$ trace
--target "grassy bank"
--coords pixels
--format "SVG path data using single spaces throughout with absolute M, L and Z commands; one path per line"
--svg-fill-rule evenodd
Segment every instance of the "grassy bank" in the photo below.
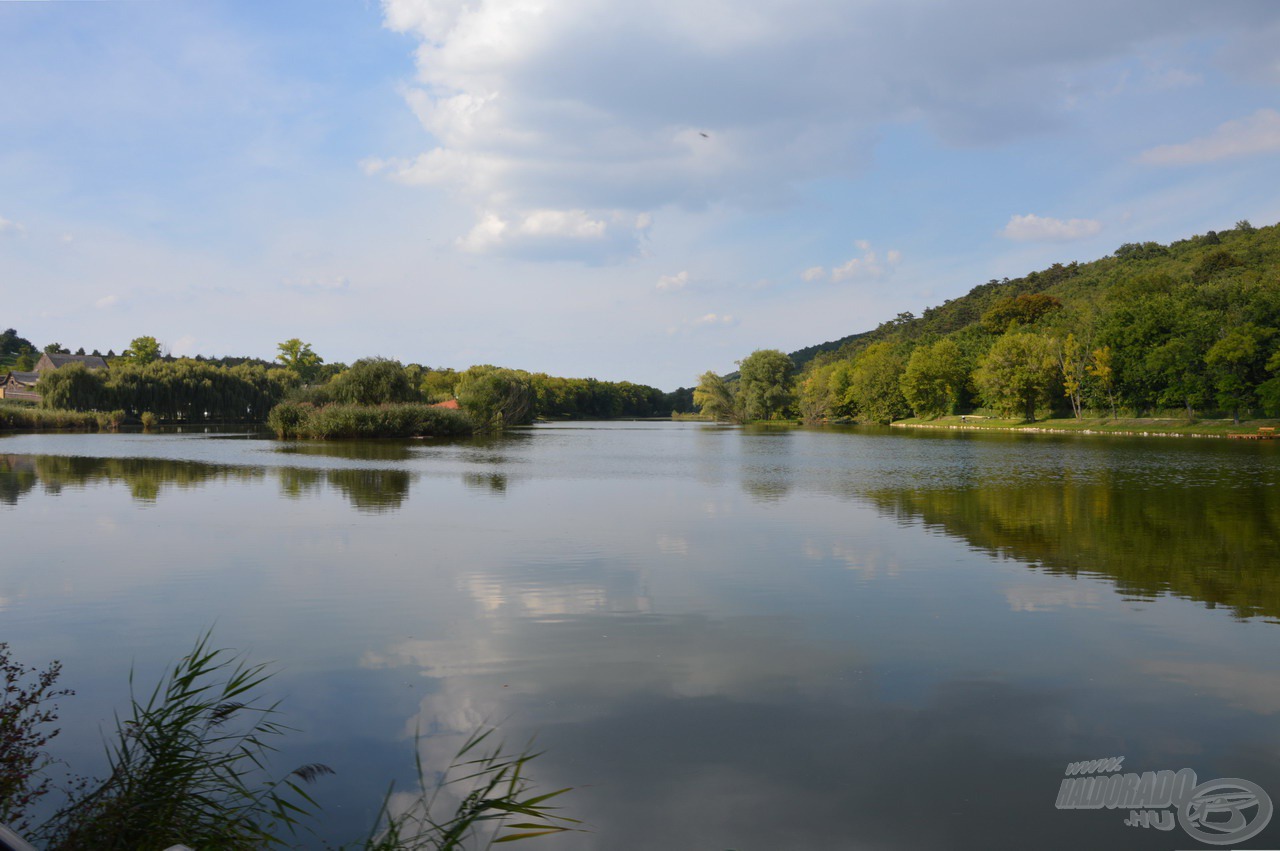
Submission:
M 935 419 L 909 418 L 892 423 L 892 427 L 963 430 L 993 430 L 1038 433 L 1070 433 L 1150 436 L 1227 437 L 1231 435 L 1255 435 L 1260 427 L 1280 428 L 1280 419 L 1266 419 L 1245 421 L 1236 426 L 1230 419 L 1220 420 L 1216 419 L 1194 420 L 1170 418 L 1052 418 L 1029 422 L 1018 419 L 1005 419 L 970 415 L 966 416 L 946 416 Z
M 417 403 L 392 404 L 373 406 L 332 404 L 318 407 L 309 403 L 285 402 L 272 409 L 266 421 L 281 439 L 328 439 L 438 437 L 468 436 L 475 431 L 471 421 L 463 412 Z
M 11 430 L 33 431 L 50 430 L 82 430 L 86 431 L 111 430 L 118 427 L 123 418 L 123 412 L 101 413 L 51 409 L 44 409 L 30 405 L 10 402 L 0 402 L 0 431 Z

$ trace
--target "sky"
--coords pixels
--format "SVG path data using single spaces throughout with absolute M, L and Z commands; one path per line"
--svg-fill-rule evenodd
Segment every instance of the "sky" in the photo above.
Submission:
M 276 355 L 278 342 L 300 337 L 331 363 L 375 355 L 457 369 L 480 363 L 677 388 L 765 347 L 788 351 L 845 336 L 962 295 L 978 284 L 1063 262 L 1095 260 L 1127 242 L 1170 241 L 1248 220 L 1258 226 L 1280 222 L 1280 4 L 1270 0 L 1074 0 L 652 0 L 644 4 L 587 0 L 363 0 L 0 2 L 0 323 L 37 343 L 120 351 L 136 336 L 156 336 L 173 355 Z

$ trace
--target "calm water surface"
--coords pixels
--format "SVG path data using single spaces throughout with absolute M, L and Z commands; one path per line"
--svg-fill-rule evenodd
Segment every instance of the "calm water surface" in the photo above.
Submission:
M 1122 810 L 1060 811 L 1053 807 L 1067 762 L 1124 755 L 1126 771 L 1193 768 L 1201 779 L 1247 777 L 1280 798 L 1280 446 L 1263 443 L 860 431 L 750 430 L 668 422 L 540 426 L 499 439 L 457 443 L 286 444 L 241 434 L 31 435 L 0 437 L 0 636 L 24 662 L 64 661 L 63 683 L 79 692 L 64 702 L 60 754 L 82 772 L 100 768 L 102 730 L 126 700 L 129 669 L 149 684 L 210 625 L 218 643 L 278 664 L 271 688 L 294 727 L 278 765 L 323 761 L 339 771 L 316 788 L 333 842 L 363 835 L 390 780 L 412 786 L 415 729 L 428 765 L 446 762 L 466 732 L 490 722 L 518 745 L 537 732 L 539 784 L 577 787 L 565 805 L 592 826 L 587 835 L 536 841 L 546 849 L 1187 848 L 1199 845 L 1184 833 L 1125 828 Z M 1280 818 L 1249 846 L 1280 847 Z

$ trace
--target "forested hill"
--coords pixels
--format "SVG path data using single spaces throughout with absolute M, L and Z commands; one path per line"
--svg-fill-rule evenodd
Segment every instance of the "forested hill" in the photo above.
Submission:
M 741 361 L 739 372 L 726 376 L 704 373 L 693 397 L 703 412 L 721 419 L 744 421 L 800 416 L 809 421 L 853 420 L 885 423 L 911 415 L 933 418 L 948 413 L 982 412 L 1034 420 L 1042 413 L 1100 416 L 1178 416 L 1191 420 L 1212 414 L 1240 417 L 1280 417 L 1280 226 L 1257 228 L 1242 220 L 1231 231 L 1210 232 L 1166 245 L 1151 242 L 1123 245 L 1112 255 L 1086 264 L 1058 264 L 1013 280 L 990 281 L 917 317 L 907 312 L 871 330 L 790 354 L 762 348 Z
M 1248 312 L 1243 303 L 1264 294 L 1256 288 L 1263 283 L 1273 301 L 1280 278 L 1280 225 L 1256 228 L 1242 221 L 1230 230 L 1195 236 L 1166 245 L 1154 242 L 1124 244 L 1112 255 L 1085 264 L 1057 264 L 1016 279 L 993 280 L 972 289 L 967 295 L 925 310 L 920 318 L 905 312 L 873 329 L 800 349 L 789 355 L 797 369 L 828 351 L 846 359 L 876 341 L 901 342 L 951 335 L 970 329 L 1004 331 L 1009 321 L 1029 318 L 1007 303 L 1021 296 L 1046 295 L 1058 300 L 1066 314 L 1095 314 L 1126 303 L 1135 305 L 1154 293 L 1192 297 L 1198 293 L 1204 306 Z M 1004 303 L 1005 311 L 992 311 Z

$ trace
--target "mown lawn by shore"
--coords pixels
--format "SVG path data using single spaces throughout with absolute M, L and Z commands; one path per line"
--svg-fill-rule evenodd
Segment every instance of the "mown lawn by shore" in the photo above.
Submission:
M 1052 418 L 1028 422 L 1018 419 L 1005 419 L 972 415 L 962 416 L 956 415 L 934 419 L 910 418 L 892 423 L 892 427 L 964 430 L 998 430 L 1049 433 L 1088 433 L 1145 436 L 1171 436 L 1222 437 L 1257 434 L 1260 428 L 1280 428 L 1280 419 L 1262 419 L 1243 421 L 1237 426 L 1231 419 L 1213 419 L 1193 420 L 1173 418 L 1140 418 L 1136 417 L 1100 418 Z

